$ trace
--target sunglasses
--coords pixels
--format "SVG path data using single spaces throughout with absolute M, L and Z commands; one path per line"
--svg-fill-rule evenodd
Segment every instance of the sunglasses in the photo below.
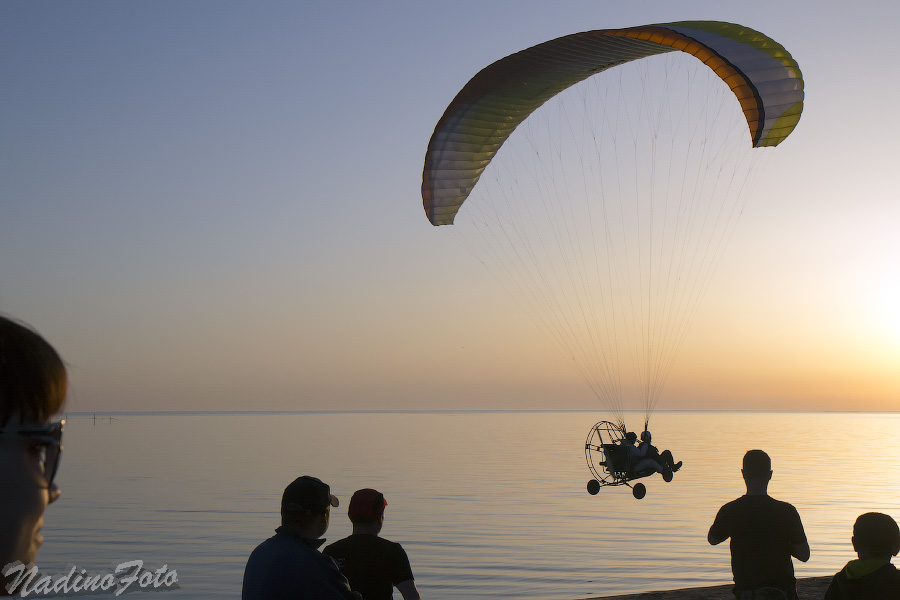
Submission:
M 61 441 L 65 423 L 65 419 L 46 425 L 33 425 L 18 427 L 8 427 L 0 428 L 0 435 L 17 435 L 37 445 L 39 455 L 40 467 L 47 482 L 47 488 L 51 486 L 59 466 L 60 458 L 63 448 Z

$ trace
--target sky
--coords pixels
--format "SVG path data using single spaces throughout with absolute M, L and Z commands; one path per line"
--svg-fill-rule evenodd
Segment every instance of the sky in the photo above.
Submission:
M 900 410 L 900 198 L 895 181 L 900 145 L 895 31 L 900 5 L 889 0 L 776 2 L 644 1 L 273 2 L 135 0 L 131 2 L 0 2 L 0 312 L 31 324 L 59 350 L 70 369 L 70 411 L 402 409 L 604 409 L 581 379 L 485 269 L 424 217 L 420 192 L 423 153 L 436 123 L 454 94 L 483 66 L 520 49 L 577 31 L 696 19 L 732 21 L 757 29 L 782 43 L 802 66 L 807 99 L 800 124 L 769 165 L 736 230 L 671 376 L 659 409 Z

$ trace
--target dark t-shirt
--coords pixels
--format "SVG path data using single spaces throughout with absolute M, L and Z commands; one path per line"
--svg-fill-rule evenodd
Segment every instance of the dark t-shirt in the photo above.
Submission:
M 785 587 L 792 590 L 796 584 L 791 555 L 791 545 L 805 543 L 806 537 L 798 512 L 791 504 L 776 500 L 766 495 L 745 495 L 725 505 L 720 509 L 710 530 L 710 534 L 715 538 L 731 538 L 730 544 L 735 588 L 748 590 L 766 586 Z
M 323 553 L 333 558 L 341 571 L 348 579 L 352 590 L 361 593 L 365 600 L 391 600 L 394 586 L 402 582 L 414 579 L 407 555 L 400 544 L 392 542 L 373 534 L 355 534 L 324 547 Z

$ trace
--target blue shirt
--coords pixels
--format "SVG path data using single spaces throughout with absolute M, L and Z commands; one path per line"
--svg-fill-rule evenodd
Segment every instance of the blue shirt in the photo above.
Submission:
M 262 542 L 250 555 L 244 572 L 242 600 L 336 600 L 353 599 L 358 600 L 360 596 L 351 591 L 347 580 L 340 572 L 332 559 L 317 550 L 326 540 L 305 538 L 283 525 L 276 530 L 276 535 Z

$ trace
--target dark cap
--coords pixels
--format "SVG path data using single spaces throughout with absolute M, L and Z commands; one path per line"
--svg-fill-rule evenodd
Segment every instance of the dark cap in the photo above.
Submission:
M 348 516 L 352 522 L 360 521 L 364 522 L 377 520 L 383 513 L 387 503 L 382 493 L 370 488 L 365 488 L 355 492 L 351 498 L 348 511 Z
M 339 500 L 330 493 L 330 487 L 319 479 L 311 476 L 301 476 L 288 485 L 284 491 L 282 502 L 282 511 L 303 511 L 313 513 L 324 512 L 329 505 L 335 507 L 339 506 Z

